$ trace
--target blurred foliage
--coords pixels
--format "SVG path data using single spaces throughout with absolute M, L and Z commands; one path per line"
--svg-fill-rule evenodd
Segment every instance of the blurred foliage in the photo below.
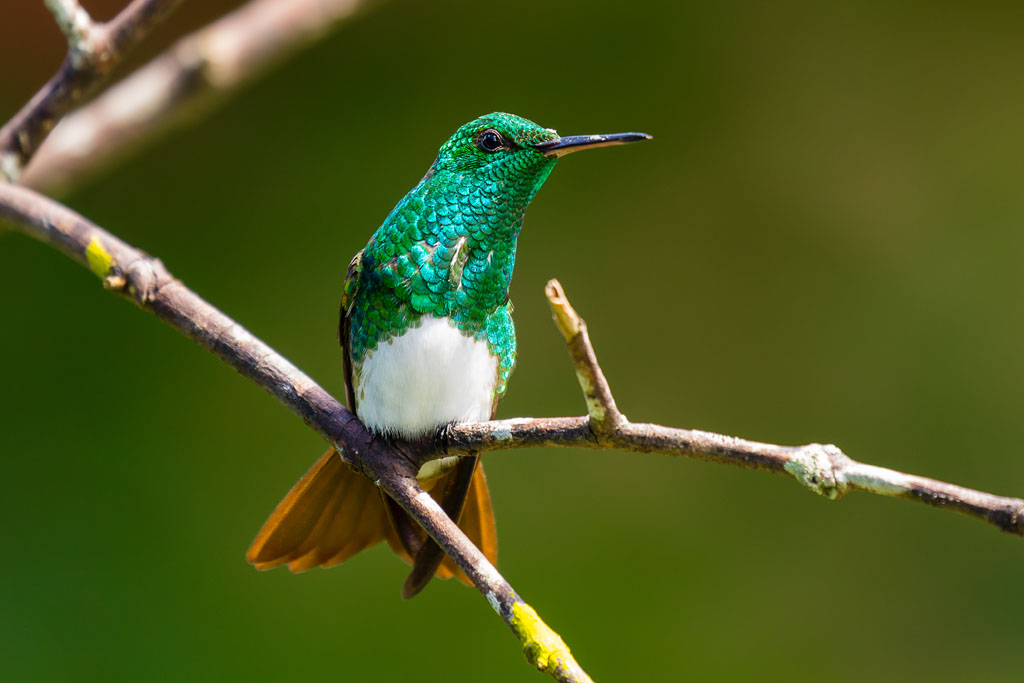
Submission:
M 512 111 L 569 134 L 637 129 L 655 134 L 655 142 L 562 160 L 526 218 L 513 290 L 522 353 L 501 416 L 579 414 L 583 403 L 542 298 L 545 279 L 557 275 L 585 318 L 621 407 L 630 417 L 784 443 L 836 442 L 857 459 L 1010 495 L 1024 495 L 1024 465 L 1019 440 L 1024 392 L 1024 268 L 1024 126 L 1022 4 L 997 2 L 697 3 L 383 2 L 216 112 L 64 198 L 73 208 L 166 262 L 175 274 L 340 396 L 343 392 L 334 329 L 345 265 L 458 125 L 492 109 Z M 324 444 L 270 398 L 180 335 L 103 291 L 88 272 L 42 244 L 0 233 L 0 286 L 3 292 L 0 505 L 6 524 L 0 576 L 0 659 L 9 680 L 201 680 L 538 681 L 480 595 L 452 582 L 436 583 L 411 603 L 398 599 L 406 567 L 380 547 L 330 571 L 257 573 L 243 561 L 244 550 L 271 508 L 321 451 Z M 1024 542 L 962 517 L 861 494 L 830 504 L 777 477 L 655 456 L 531 450 L 487 456 L 506 577 L 564 637 L 596 680 L 1017 681 L 1021 664 Z M 60 61 L 59 34 L 37 13 L 0 10 L 0 26 L 28 22 L 2 50 L 28 56 L 5 62 L 0 111 L 12 113 Z M 191 9 L 155 36 L 152 51 L 198 21 Z M 210 16 L 226 4 L 199 3 Z

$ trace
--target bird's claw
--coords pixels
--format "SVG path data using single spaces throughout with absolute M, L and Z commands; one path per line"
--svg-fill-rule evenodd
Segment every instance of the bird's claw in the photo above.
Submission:
M 448 455 L 453 438 L 453 423 L 447 423 L 436 430 L 434 437 L 434 445 L 436 450 L 444 455 Z

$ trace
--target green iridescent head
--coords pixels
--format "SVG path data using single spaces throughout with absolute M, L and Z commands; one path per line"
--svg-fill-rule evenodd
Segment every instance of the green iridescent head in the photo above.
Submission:
M 577 150 L 625 143 L 650 138 L 645 134 L 637 133 L 560 137 L 555 130 L 543 127 L 527 119 L 507 113 L 496 112 L 478 118 L 462 126 L 441 147 L 437 158 L 426 179 L 436 174 L 454 176 L 461 180 L 476 178 L 489 183 L 510 197 L 518 197 L 529 202 L 549 175 L 559 157 Z
M 553 160 L 534 148 L 536 144 L 557 139 L 557 133 L 524 118 L 505 113 L 496 112 L 476 119 L 460 127 L 440 149 L 436 165 L 438 170 L 462 172 L 488 167 L 504 167 L 513 163 L 542 164 Z
M 506 113 L 493 113 L 474 120 L 462 126 L 442 145 L 431 172 L 439 175 L 466 179 L 477 178 L 512 197 L 518 197 L 530 201 L 553 169 L 557 157 L 546 155 L 535 148 L 535 144 L 557 139 L 557 133 L 526 119 Z

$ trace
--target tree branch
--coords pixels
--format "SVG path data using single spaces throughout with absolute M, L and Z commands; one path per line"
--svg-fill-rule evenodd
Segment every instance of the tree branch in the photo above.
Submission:
M 366 0 L 253 0 L 211 24 L 177 41 L 172 47 L 60 122 L 25 170 L 21 183 L 38 189 L 59 189 L 177 126 L 231 94 L 283 58 L 318 39 L 366 5 Z
M 588 408 L 588 417 L 552 418 L 521 418 L 483 423 L 454 425 L 447 435 L 449 453 L 460 454 L 529 447 L 564 447 L 625 450 L 632 452 L 657 453 L 691 458 L 786 474 L 816 493 L 834 500 L 853 490 L 913 500 L 956 511 L 987 522 L 1008 533 L 1024 536 L 1024 499 L 1004 497 L 855 461 L 833 445 L 814 444 L 792 447 L 761 443 L 707 432 L 631 422 L 618 411 L 591 344 L 584 321 L 570 305 L 557 279 L 547 284 L 546 292 L 556 325 L 567 343 Z
M 432 439 L 403 445 L 400 453 L 367 432 L 358 419 L 296 367 L 171 276 L 160 261 L 138 251 L 67 208 L 28 189 L 0 182 L 0 216 L 33 236 L 46 241 L 90 268 L 108 288 L 128 297 L 195 340 L 285 404 L 338 449 L 345 461 L 373 480 L 414 517 L 463 570 L 519 638 L 529 661 L 561 682 L 590 681 L 558 635 L 549 628 L 415 481 L 420 464 L 443 454 L 460 454 L 542 446 L 594 448 L 674 455 L 787 474 L 811 490 L 834 500 L 852 489 L 917 500 L 982 519 L 1007 532 L 1024 536 L 1024 500 L 994 495 L 854 461 L 833 445 L 812 444 L 790 448 L 706 432 L 630 422 L 617 408 L 590 341 L 585 323 L 570 305 L 558 281 L 549 281 L 546 291 L 557 326 L 567 343 L 588 408 L 588 417 L 524 418 L 452 426 L 440 451 Z
M 87 267 L 102 280 L 104 287 L 128 298 L 196 341 L 282 402 L 335 447 L 347 463 L 378 484 L 407 511 L 454 560 L 519 639 L 529 662 L 562 683 L 592 683 L 562 640 L 517 593 L 416 480 L 417 465 L 380 439 L 375 439 L 356 418 L 322 388 L 274 350 L 171 276 L 161 262 L 124 242 L 64 206 L 29 189 L 0 181 L 0 218 L 11 222 L 15 227 L 54 246 Z
M 95 23 L 76 0 L 45 0 L 69 43 L 68 55 L 59 70 L 50 80 L 0 131 L 0 177 L 16 181 L 27 163 L 59 120 L 92 94 L 126 53 L 146 36 L 150 30 L 173 10 L 181 0 L 134 0 L 111 21 L 104 23 Z
M 293 364 L 171 276 L 162 263 L 122 241 L 67 208 L 32 191 L 0 181 L 0 217 L 88 266 L 107 288 L 131 300 L 193 339 L 277 398 L 338 449 L 342 457 L 396 500 L 450 555 L 520 640 L 528 661 L 560 682 L 575 683 L 590 681 L 558 634 L 550 629 L 415 480 L 419 465 L 442 454 L 431 440 L 398 450 L 369 433 L 360 421 Z M 852 490 L 917 500 L 982 519 L 1007 532 L 1024 536 L 1024 500 L 994 495 L 854 461 L 835 446 L 818 444 L 790 447 L 754 442 L 712 433 L 630 422 L 619 410 L 599 364 L 584 322 L 571 306 L 558 282 L 553 280 L 545 288 L 556 324 L 568 347 L 587 406 L 587 417 L 525 418 L 454 426 L 446 433 L 444 453 L 469 453 L 541 446 L 596 448 L 674 455 L 787 474 L 816 493 L 834 499 Z M 187 113 L 238 87 L 273 61 L 327 31 L 331 24 L 354 14 L 362 0 L 256 0 L 187 38 L 62 123 L 22 179 L 39 186 L 64 182 L 182 120 Z M 127 52 L 181 0 L 134 0 L 109 23 L 95 23 L 77 0 L 45 0 L 68 43 L 68 56 L 58 72 L 0 131 L 0 175 L 16 181 L 59 120 L 93 93 Z

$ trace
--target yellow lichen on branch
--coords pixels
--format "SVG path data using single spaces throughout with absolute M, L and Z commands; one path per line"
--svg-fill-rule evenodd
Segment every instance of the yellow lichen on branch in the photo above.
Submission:
M 89 268 L 95 275 L 101 279 L 105 279 L 111 272 L 114 266 L 114 260 L 110 253 L 95 238 L 91 240 L 86 249 L 86 256 Z
M 541 671 L 561 680 L 571 671 L 576 676 L 567 680 L 581 680 L 592 683 L 592 679 L 582 671 L 563 639 L 543 621 L 534 609 L 524 602 L 517 600 L 513 606 L 510 624 L 523 646 L 523 650 L 527 660 Z

